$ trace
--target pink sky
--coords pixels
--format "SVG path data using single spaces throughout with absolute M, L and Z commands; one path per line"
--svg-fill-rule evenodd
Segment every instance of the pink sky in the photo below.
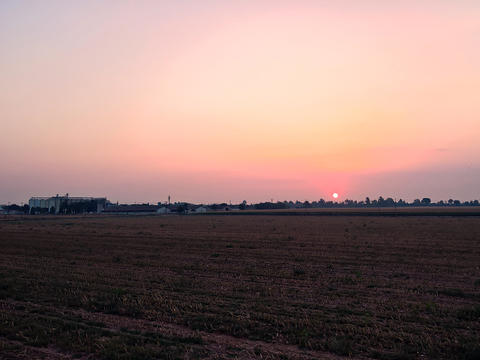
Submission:
M 341 194 L 338 200 L 389 197 L 411 200 L 418 198 L 474 200 L 480 197 L 480 2 L 470 1 L 338 1 L 333 3 L 325 1 L 88 1 L 0 2 L 0 204 L 27 202 L 30 197 L 68 193 L 72 196 L 105 196 L 113 202 L 156 202 L 168 199 L 199 203 L 242 202 L 331 199 L 333 191 Z

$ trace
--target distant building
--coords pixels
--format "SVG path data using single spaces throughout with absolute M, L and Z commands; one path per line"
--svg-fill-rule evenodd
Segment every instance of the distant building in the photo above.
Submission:
M 208 207 L 204 205 L 199 205 L 201 206 L 193 206 L 191 210 L 192 212 L 196 212 L 199 213 L 211 211 Z
M 59 196 L 58 194 L 54 197 L 34 197 L 30 198 L 29 202 L 29 206 L 30 210 L 33 208 L 45 208 L 49 209 L 54 206 L 55 212 L 58 213 L 62 204 L 70 204 L 78 202 L 90 202 L 94 201 L 96 204 L 96 212 L 99 213 L 106 207 L 108 202 L 106 198 L 82 197 L 69 197 L 67 193 L 65 196 Z
M 162 205 L 157 209 L 157 213 L 160 214 L 167 214 L 171 213 L 172 210 L 170 209 L 168 205 Z
M 159 205 L 157 212 L 159 214 L 176 214 L 178 213 L 178 209 L 180 205 L 174 205 L 168 204 L 170 205 Z M 187 211 L 186 207 L 184 211 Z

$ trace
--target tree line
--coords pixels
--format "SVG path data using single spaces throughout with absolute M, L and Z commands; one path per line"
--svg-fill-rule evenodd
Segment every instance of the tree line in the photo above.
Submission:
M 368 197 L 361 201 L 346 199 L 341 202 L 326 201 L 323 199 L 316 201 L 310 202 L 306 200 L 304 202 L 296 201 L 297 202 L 289 201 L 265 202 L 251 205 L 250 207 L 261 210 L 268 209 L 281 209 L 304 208 L 352 208 L 385 207 L 408 207 L 431 206 L 479 206 L 479 200 L 475 200 L 462 202 L 458 200 L 449 199 L 448 201 L 441 200 L 437 202 L 432 202 L 430 198 L 415 199 L 410 203 L 401 199 L 397 200 L 390 197 L 384 198 L 381 196 L 377 199 L 372 200 Z M 240 205 L 240 210 L 245 209 L 245 205 L 243 209 Z

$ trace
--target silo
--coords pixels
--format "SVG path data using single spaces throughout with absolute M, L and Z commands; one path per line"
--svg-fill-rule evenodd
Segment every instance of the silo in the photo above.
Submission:
M 49 198 L 48 201 L 48 208 L 50 212 L 50 208 L 53 206 L 55 209 L 55 199 L 53 198 Z
M 54 204 L 55 208 L 55 211 L 58 213 L 60 209 L 61 203 L 61 199 L 58 195 L 54 198 L 55 206 Z

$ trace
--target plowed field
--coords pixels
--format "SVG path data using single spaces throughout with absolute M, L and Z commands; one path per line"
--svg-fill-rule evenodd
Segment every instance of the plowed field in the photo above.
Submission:
M 480 217 L 267 216 L 256 215 L 168 216 L 86 216 L 73 217 L 51 216 L 1 220 L 0 226 L 0 358 L 15 359 L 37 358 L 48 359 L 81 358 L 128 359 L 225 359 L 230 358 L 339 359 L 344 357 L 390 359 L 479 359 L 480 353 Z

